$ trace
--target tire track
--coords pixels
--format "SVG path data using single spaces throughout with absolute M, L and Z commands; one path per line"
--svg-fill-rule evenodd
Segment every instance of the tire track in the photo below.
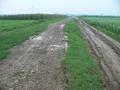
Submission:
M 112 39 L 106 35 L 99 31 L 98 31 L 94 28 L 90 26 L 84 22 L 80 22 L 80 24 L 81 30 L 83 34 L 88 41 L 91 48 L 94 54 L 97 58 L 97 61 L 100 68 L 101 68 L 103 77 L 106 80 L 103 80 L 105 84 L 106 88 L 108 88 L 108 90 L 112 89 L 113 90 L 120 90 L 120 47 L 119 49 L 120 44 L 116 41 Z

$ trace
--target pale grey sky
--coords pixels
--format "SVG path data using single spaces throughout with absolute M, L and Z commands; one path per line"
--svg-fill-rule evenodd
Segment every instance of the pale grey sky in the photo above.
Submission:
M 107 15 L 120 15 L 120 0 L 0 0 L 0 14 L 20 14 L 37 13 L 42 13 L 59 14 L 67 14 L 84 15 L 102 15 L 100 14 Z

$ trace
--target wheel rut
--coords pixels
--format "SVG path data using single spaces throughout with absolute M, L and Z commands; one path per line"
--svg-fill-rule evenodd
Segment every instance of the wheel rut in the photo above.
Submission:
M 81 21 L 80 24 L 81 30 L 86 40 L 88 41 L 92 51 L 94 55 L 97 59 L 97 61 L 98 65 L 101 70 L 101 73 L 103 77 L 103 81 L 104 85 L 106 88 L 106 89 L 111 90 L 120 90 L 120 43 L 119 43 L 103 33 L 97 30 L 93 27 L 89 25 L 83 21 Z

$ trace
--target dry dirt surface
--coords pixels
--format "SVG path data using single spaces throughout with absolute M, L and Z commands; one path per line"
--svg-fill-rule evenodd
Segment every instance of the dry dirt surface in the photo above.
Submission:
M 105 89 L 112 90 L 120 90 L 120 43 L 119 43 L 116 41 L 112 39 L 103 33 L 97 30 L 93 27 L 89 25 L 84 22 L 80 22 L 81 30 L 86 39 L 87 39 L 92 50 L 94 55 L 96 56 L 98 64 L 102 72 L 103 79 L 104 85 L 107 88 Z
M 63 22 L 57 22 L 59 23 L 50 24 L 47 29 L 47 30 L 37 36 L 31 38 L 20 45 L 13 48 L 11 51 L 10 55 L 4 60 L 0 62 L 0 90 L 63 90 L 64 88 L 64 69 L 62 65 L 62 61 L 64 60 L 64 55 L 66 51 L 67 45 L 63 31 L 63 30 L 65 23 Z

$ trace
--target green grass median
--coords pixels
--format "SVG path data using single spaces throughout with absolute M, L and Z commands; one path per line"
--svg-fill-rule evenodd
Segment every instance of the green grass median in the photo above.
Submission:
M 63 63 L 65 63 L 66 71 L 66 78 L 67 76 L 66 83 L 66 90 L 102 90 L 102 86 L 100 78 L 100 74 L 99 76 L 96 66 L 95 59 L 94 61 L 90 54 L 87 46 L 84 39 L 81 34 L 79 26 L 78 27 L 77 23 L 71 21 L 71 22 L 68 23 L 65 27 L 64 32 L 67 33 L 69 46 L 66 56 L 65 62 Z

